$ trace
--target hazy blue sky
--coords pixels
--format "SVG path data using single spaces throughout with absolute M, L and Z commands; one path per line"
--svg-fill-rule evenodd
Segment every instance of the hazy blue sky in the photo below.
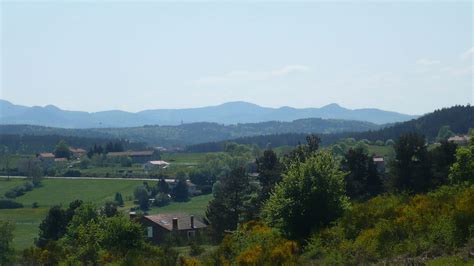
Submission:
M 65 109 L 92 111 L 115 109 L 134 111 L 157 108 L 175 108 L 214 105 L 229 101 L 243 100 L 267 106 L 317 107 L 334 102 L 350 108 L 373 107 L 408 113 L 423 113 L 442 107 L 473 102 L 473 4 L 469 1 L 453 3 L 444 2 L 390 3 L 377 4 L 372 2 L 346 3 L 303 2 L 299 3 L 176 3 L 154 2 L 130 3 L 52 2 L 27 3 L 1 2 L 1 98 L 23 105 L 40 105 L 53 104 Z

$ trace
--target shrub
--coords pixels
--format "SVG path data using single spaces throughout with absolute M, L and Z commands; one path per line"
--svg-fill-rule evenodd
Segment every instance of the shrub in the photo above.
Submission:
M 356 203 L 331 227 L 322 230 L 314 234 L 310 239 L 305 251 L 305 257 L 321 260 L 321 264 L 330 264 L 336 260 L 341 261 L 345 264 L 375 264 L 380 261 L 389 259 L 413 257 L 423 254 L 431 256 L 438 256 L 451 253 L 464 246 L 469 240 L 474 222 L 474 186 L 466 187 L 457 186 L 453 187 L 443 186 L 435 191 L 425 194 L 418 194 L 410 197 L 404 194 L 398 195 L 385 195 L 376 197 L 366 202 Z
M 21 185 L 23 186 L 18 186 L 11 189 L 4 193 L 5 197 L 12 199 L 18 197 L 18 196 L 22 196 L 25 192 L 25 186 Z
M 12 209 L 23 208 L 23 204 L 10 200 L 6 199 L 0 199 L 0 209 Z
M 34 186 L 35 187 L 33 183 L 30 181 L 28 181 L 23 184 L 23 189 L 25 192 L 33 190 Z
M 36 202 L 33 202 L 32 207 L 33 208 L 38 208 L 39 206 L 40 205 Z
M 163 193 L 159 192 L 155 197 L 154 205 L 157 205 L 155 206 L 160 207 L 165 206 L 169 204 L 171 200 L 168 194 Z
M 78 170 L 68 170 L 62 175 L 65 177 L 79 177 L 81 176 L 81 172 Z

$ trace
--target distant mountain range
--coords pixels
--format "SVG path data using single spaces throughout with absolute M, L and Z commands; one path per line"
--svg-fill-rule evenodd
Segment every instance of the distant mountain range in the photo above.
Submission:
M 337 119 L 363 121 L 379 124 L 401 122 L 416 118 L 416 116 L 370 108 L 353 110 L 342 107 L 337 104 L 330 104 L 320 108 L 300 108 L 284 107 L 276 108 L 262 107 L 255 104 L 244 102 L 230 102 L 215 106 L 181 109 L 163 109 L 147 110 L 135 113 L 116 110 L 88 113 L 90 112 L 72 111 L 62 110 L 55 106 L 49 105 L 42 107 L 35 106 L 31 107 L 16 105 L 4 100 L 0 100 L 0 124 L 25 124 L 67 128 L 96 128 L 119 127 L 135 127 L 147 125 L 178 125 L 183 123 L 210 122 L 222 124 L 254 123 L 270 121 L 292 121 L 305 118 Z

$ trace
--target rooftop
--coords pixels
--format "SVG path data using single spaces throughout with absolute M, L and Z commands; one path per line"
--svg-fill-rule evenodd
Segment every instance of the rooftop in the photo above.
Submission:
M 55 155 L 52 153 L 41 153 L 40 152 L 39 157 L 46 158 L 55 158 Z
M 184 213 L 164 213 L 160 214 L 144 216 L 144 218 L 170 231 L 173 231 L 172 224 L 173 218 L 178 218 L 178 230 L 187 230 L 199 228 L 206 228 L 207 226 L 201 221 L 195 218 L 194 219 L 194 228 L 191 228 L 191 215 Z

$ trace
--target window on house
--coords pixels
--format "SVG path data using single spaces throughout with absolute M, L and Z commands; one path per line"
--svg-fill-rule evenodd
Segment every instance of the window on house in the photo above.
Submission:
M 147 228 L 147 237 L 149 238 L 153 237 L 153 227 L 149 226 Z
M 195 231 L 188 231 L 187 234 L 188 239 L 196 237 L 195 236 Z

